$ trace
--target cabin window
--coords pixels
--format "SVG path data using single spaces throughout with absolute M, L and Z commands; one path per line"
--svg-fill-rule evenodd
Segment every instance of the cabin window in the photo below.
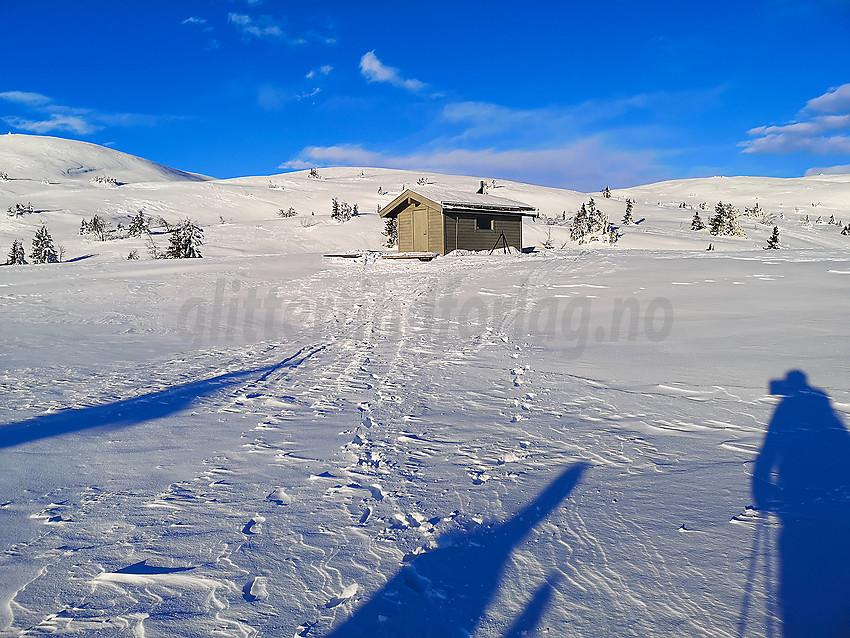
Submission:
M 476 230 L 494 230 L 494 220 L 492 217 L 478 216 L 476 218 Z

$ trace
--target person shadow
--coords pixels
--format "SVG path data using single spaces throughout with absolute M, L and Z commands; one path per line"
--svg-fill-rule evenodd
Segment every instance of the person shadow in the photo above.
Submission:
M 762 514 L 775 513 L 781 524 L 778 541 L 779 574 L 778 605 L 785 638 L 850 636 L 850 434 L 833 408 L 827 394 L 809 385 L 806 375 L 798 370 L 792 370 L 781 380 L 770 382 L 770 393 L 782 397 L 773 414 L 762 446 L 756 458 L 752 480 L 752 491 L 756 507 Z
M 576 463 L 565 470 L 533 501 L 506 522 L 494 525 L 483 525 L 466 535 L 441 537 L 438 548 L 415 556 L 379 591 L 344 622 L 328 634 L 327 638 L 433 637 L 438 638 L 466 637 L 472 634 L 500 585 L 504 568 L 514 547 L 518 544 L 565 499 L 579 482 L 587 466 L 583 463 Z M 545 584 L 535 592 L 530 602 L 511 627 L 507 636 L 530 635 L 543 615 L 551 597 L 558 577 L 550 576 Z

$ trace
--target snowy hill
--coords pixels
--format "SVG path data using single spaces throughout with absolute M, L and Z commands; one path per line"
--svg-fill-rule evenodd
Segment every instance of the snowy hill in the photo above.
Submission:
M 0 171 L 6 173 L 11 180 L 30 182 L 48 181 L 53 183 L 86 182 L 97 177 L 110 177 L 122 183 L 178 181 L 205 181 L 205 177 L 171 168 L 115 150 L 89 143 L 60 138 L 9 133 L 0 137 Z
M 473 193 L 482 178 L 371 168 L 321 168 L 318 180 L 305 171 L 263 177 L 211 180 L 91 144 L 38 136 L 8 135 L 0 137 L 0 168 L 10 179 L 0 182 L 0 210 L 31 202 L 36 212 L 8 220 L 0 226 L 0 251 L 17 238 L 27 245 L 38 226 L 46 223 L 56 242 L 64 246 L 68 259 L 93 254 L 99 259 L 123 258 L 133 249 L 146 258 L 145 242 L 139 238 L 102 242 L 78 234 L 80 219 L 99 215 L 112 225 L 125 224 L 138 210 L 174 222 L 190 216 L 206 228 L 206 255 L 293 253 L 381 249 L 383 224 L 375 212 L 407 187 L 422 181 Z M 790 248 L 839 247 L 848 245 L 838 225 L 816 224 L 834 216 L 836 222 L 850 223 L 850 176 L 825 176 L 783 180 L 766 178 L 716 178 L 675 181 L 613 191 L 611 197 L 487 178 L 491 194 L 528 203 L 549 219 L 570 218 L 591 196 L 615 224 L 623 218 L 626 197 L 636 201 L 633 216 L 642 223 L 622 229 L 623 235 L 616 248 L 704 250 L 711 241 L 718 250 L 743 250 L 764 246 L 774 224 L 781 228 L 783 246 Z M 692 216 L 702 203 L 701 217 L 707 222 L 717 201 L 732 203 L 742 211 L 758 202 L 766 214 L 763 219 L 741 218 L 748 238 L 719 239 L 689 229 Z M 576 248 L 565 225 L 547 225 L 543 219 L 524 219 L 526 246 L 539 246 L 548 240 L 557 248 Z M 330 219 L 332 198 L 358 205 L 362 215 L 343 226 Z M 91 181 L 95 177 L 111 177 L 123 185 Z M 298 215 L 282 219 L 277 213 L 292 208 Z M 583 248 L 602 248 L 597 243 Z

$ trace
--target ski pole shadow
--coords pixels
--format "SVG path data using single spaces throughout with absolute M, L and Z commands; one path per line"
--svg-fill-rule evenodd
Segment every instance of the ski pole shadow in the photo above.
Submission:
M 768 511 L 776 514 L 781 524 L 778 541 L 779 579 L 778 610 L 783 622 L 783 637 L 790 638 L 801 636 L 836 637 L 850 636 L 850 434 L 833 408 L 827 394 L 809 385 L 805 373 L 793 369 L 784 379 L 770 382 L 770 393 L 782 397 L 772 416 L 764 442 L 756 460 L 752 481 L 752 491 L 756 506 L 764 517 Z
M 152 420 L 165 417 L 187 408 L 197 400 L 223 390 L 252 381 L 262 381 L 275 371 L 285 367 L 294 367 L 320 350 L 320 348 L 306 353 L 304 349 L 274 365 L 223 374 L 174 386 L 158 391 L 106 404 L 76 408 L 69 408 L 19 421 L 0 425 L 0 449 L 8 448 L 34 441 L 97 428 L 114 429 L 128 427 Z
M 473 632 L 501 583 L 503 570 L 512 550 L 567 497 L 580 481 L 587 465 L 578 462 L 562 472 L 537 498 L 506 522 L 480 528 L 461 536 L 445 535 L 438 542 L 441 547 L 417 556 L 406 565 L 379 591 L 347 620 L 329 634 L 327 638 L 373 638 L 405 636 L 445 638 L 468 636 Z M 534 594 L 532 600 L 507 634 L 512 636 L 533 630 L 542 616 L 551 596 L 555 579 L 551 579 Z

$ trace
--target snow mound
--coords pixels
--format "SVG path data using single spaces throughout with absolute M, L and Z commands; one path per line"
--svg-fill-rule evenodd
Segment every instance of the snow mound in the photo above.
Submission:
M 210 178 L 175 169 L 112 149 L 84 142 L 46 136 L 7 134 L 0 137 L 0 170 L 8 175 L 10 180 L 24 180 L 38 182 L 88 182 L 96 178 L 111 178 L 121 184 L 160 181 L 206 181 Z

